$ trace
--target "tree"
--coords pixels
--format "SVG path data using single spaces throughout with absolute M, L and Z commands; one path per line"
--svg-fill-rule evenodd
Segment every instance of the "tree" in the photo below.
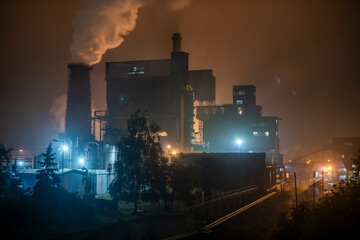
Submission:
M 4 145 L 0 143 L 0 198 L 1 198 L 5 197 L 6 191 L 9 185 L 10 173 L 11 175 L 10 168 L 10 164 L 11 154 L 12 148 L 6 149 Z
M 139 198 L 149 201 L 158 201 L 161 195 L 165 201 L 165 207 L 167 207 L 167 186 L 168 182 L 167 171 L 167 162 L 159 140 L 159 135 L 160 127 L 154 122 L 150 123 L 146 113 L 139 111 L 135 111 L 127 121 L 127 130 L 119 143 L 119 151 L 118 158 L 114 165 L 115 174 L 115 178 L 111 185 L 111 190 L 110 192 L 115 199 L 119 198 L 123 200 L 134 201 L 134 211 L 137 212 Z
M 34 191 L 47 191 L 58 188 L 59 187 L 59 183 L 61 182 L 59 177 L 55 172 L 59 170 L 56 167 L 57 163 L 54 162 L 55 158 L 55 153 L 51 152 L 53 151 L 52 145 L 53 144 L 49 143 L 45 153 L 41 153 L 44 159 L 44 161 L 40 162 L 40 166 L 43 168 L 39 170 L 38 169 L 36 177 L 38 180 L 34 187 Z
M 360 148 L 354 153 L 354 157 L 351 159 L 353 163 L 354 167 L 355 174 L 355 178 L 357 181 L 359 177 L 360 167 Z
M 358 231 L 360 224 L 359 213 L 360 215 L 360 183 L 353 181 L 346 182 L 342 180 L 338 185 L 334 186 L 330 193 L 323 196 L 315 206 L 309 202 L 304 202 L 299 205 L 299 207 L 294 207 L 292 211 L 288 217 L 284 216 L 279 223 L 278 229 L 274 231 L 274 239 L 349 239 L 354 236 L 358 235 Z

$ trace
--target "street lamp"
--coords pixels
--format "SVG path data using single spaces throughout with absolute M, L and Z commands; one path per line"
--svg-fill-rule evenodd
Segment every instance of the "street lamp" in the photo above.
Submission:
M 237 139 L 236 142 L 236 144 L 238 145 L 238 149 L 240 153 L 240 148 L 243 142 L 241 139 Z
M 65 153 L 68 149 L 68 146 L 67 145 L 63 145 L 63 151 L 62 166 L 62 174 L 64 171 L 64 167 L 65 157 Z
M 85 159 L 81 157 L 79 159 L 79 163 L 80 165 L 84 165 L 85 161 Z

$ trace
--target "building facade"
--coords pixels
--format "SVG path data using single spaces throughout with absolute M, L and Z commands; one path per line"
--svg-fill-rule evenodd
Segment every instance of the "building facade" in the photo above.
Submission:
M 212 106 L 200 106 L 196 107 L 196 117 L 201 123 L 203 131 L 203 140 L 202 149 L 206 151 L 215 152 L 262 152 L 266 153 L 266 163 L 283 166 L 283 158 L 280 152 L 279 146 L 278 127 L 279 117 L 262 116 L 262 107 L 256 104 L 256 89 L 254 85 L 237 85 L 233 87 L 233 103 L 229 104 Z
M 175 33 L 172 38 L 173 40 L 173 49 L 170 59 L 135 61 L 111 62 L 106 63 L 107 98 L 108 114 L 108 123 L 109 131 L 105 134 L 107 138 L 115 140 L 118 138 L 110 135 L 115 135 L 122 131 L 126 126 L 126 121 L 136 110 L 147 111 L 150 120 L 157 122 L 161 128 L 161 140 L 163 144 L 170 145 L 181 151 L 192 150 L 194 131 L 194 100 L 203 101 L 215 101 L 215 79 L 212 74 L 212 70 L 200 70 L 190 71 L 188 66 L 189 56 L 187 52 L 181 51 L 181 34 Z

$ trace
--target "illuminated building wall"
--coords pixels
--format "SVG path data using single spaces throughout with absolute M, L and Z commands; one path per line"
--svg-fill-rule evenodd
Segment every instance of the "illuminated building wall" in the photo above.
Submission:
M 229 104 L 212 106 L 200 106 L 196 107 L 197 117 L 203 124 L 203 145 L 198 147 L 198 149 L 213 152 L 266 152 L 266 162 L 269 164 L 276 164 L 283 165 L 283 160 L 279 150 L 278 121 L 278 117 L 262 117 L 262 106 L 256 105 L 255 86 L 251 85 L 238 85 L 233 87 L 233 104 Z

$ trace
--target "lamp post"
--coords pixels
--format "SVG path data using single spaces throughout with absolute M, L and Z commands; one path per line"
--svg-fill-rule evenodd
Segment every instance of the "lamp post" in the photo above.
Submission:
M 63 151 L 62 166 L 62 174 L 64 171 L 64 167 L 65 157 L 65 153 L 68 149 L 69 148 L 65 145 L 63 145 Z
M 240 153 L 240 149 L 242 144 L 243 143 L 241 139 L 237 139 L 236 142 L 236 143 L 238 146 L 238 150 Z
M 61 142 L 63 144 L 62 148 L 63 152 L 62 161 L 62 173 L 64 172 L 64 168 L 65 156 L 65 152 L 69 149 L 67 145 L 66 146 L 65 141 L 57 140 L 58 139 L 53 139 L 54 142 Z

